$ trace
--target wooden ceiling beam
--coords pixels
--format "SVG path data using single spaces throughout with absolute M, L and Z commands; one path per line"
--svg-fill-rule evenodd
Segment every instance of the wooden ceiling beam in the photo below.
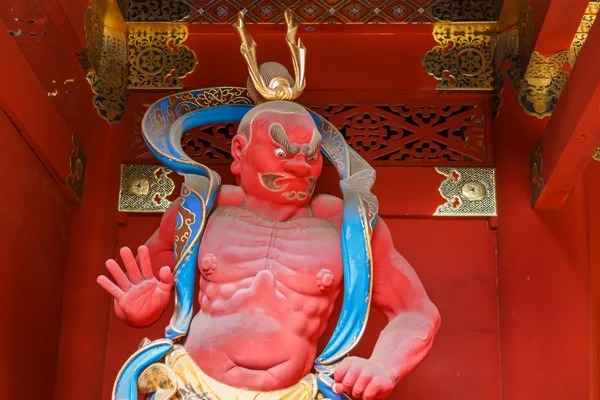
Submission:
M 562 206 L 591 159 L 600 141 L 600 75 L 597 70 L 600 63 L 600 24 L 594 24 L 589 34 L 555 108 L 542 135 L 536 170 L 541 172 L 534 187 L 534 208 L 539 209 L 556 209 Z M 535 186 L 542 190 L 537 195 Z

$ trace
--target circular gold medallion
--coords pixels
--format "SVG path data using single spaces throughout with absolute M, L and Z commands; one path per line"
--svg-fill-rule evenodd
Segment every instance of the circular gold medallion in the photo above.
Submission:
M 467 200 L 472 201 L 478 201 L 483 200 L 486 196 L 486 188 L 484 184 L 480 182 L 476 181 L 468 181 L 463 184 L 461 188 L 461 193 L 463 197 Z

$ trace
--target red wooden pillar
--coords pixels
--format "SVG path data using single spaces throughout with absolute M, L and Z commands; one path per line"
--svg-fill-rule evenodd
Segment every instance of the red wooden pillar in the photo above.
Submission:
M 560 208 L 564 203 L 586 167 L 589 163 L 600 141 L 600 76 L 597 72 L 600 64 L 600 24 L 595 24 L 592 28 L 563 90 L 554 111 L 542 136 L 541 147 L 542 169 L 542 177 L 544 181 L 544 187 L 535 204 L 536 209 Z
M 590 274 L 590 285 L 591 319 L 592 323 L 591 330 L 592 339 L 591 344 L 591 399 L 597 399 L 600 394 L 600 322 L 600 208 L 597 207 L 600 202 L 600 185 L 597 184 L 600 180 L 600 162 L 593 161 L 587 168 L 583 178 L 586 195 L 586 214 L 588 234 Z
M 497 258 L 498 266 L 500 338 L 503 398 L 513 400 L 550 399 L 589 399 L 590 374 L 589 370 L 590 352 L 587 245 L 581 188 L 579 187 L 560 213 L 554 212 L 543 214 L 532 209 L 530 205 L 530 184 L 529 159 L 543 128 L 543 121 L 524 115 L 514 99 L 515 93 L 506 86 L 503 112 L 494 127 L 497 172 L 498 202 Z
M 576 33 L 583 15 L 590 0 L 531 0 L 530 3 L 532 10 L 533 46 L 532 50 L 534 50 L 545 56 L 550 56 L 560 51 L 568 50 Z

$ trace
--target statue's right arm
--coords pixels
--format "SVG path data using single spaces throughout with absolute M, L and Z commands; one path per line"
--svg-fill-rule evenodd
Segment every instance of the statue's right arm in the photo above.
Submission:
M 155 232 L 138 250 L 138 256 L 134 258 L 133 254 L 129 248 L 124 247 L 119 251 L 125 267 L 125 272 L 115 260 L 108 260 L 105 265 L 112 276 L 113 280 L 105 276 L 100 276 L 97 281 L 106 291 L 114 297 L 115 314 L 126 324 L 136 327 L 142 327 L 150 325 L 160 318 L 170 299 L 174 281 L 172 271 L 175 265 L 174 254 L 174 243 L 178 211 L 179 199 L 176 199 L 166 211 L 161 220 L 159 228 Z M 216 199 L 215 206 L 238 206 L 242 204 L 245 198 L 244 192 L 240 187 L 223 185 Z

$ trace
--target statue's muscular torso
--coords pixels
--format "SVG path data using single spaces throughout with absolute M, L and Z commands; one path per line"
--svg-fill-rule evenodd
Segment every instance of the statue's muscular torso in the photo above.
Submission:
M 342 265 L 339 223 L 313 216 L 291 219 L 284 222 L 270 221 L 240 206 L 216 208 L 211 216 L 199 251 L 198 266 L 200 275 L 199 311 L 193 320 L 184 345 L 199 367 L 212 377 L 223 383 L 265 391 L 293 385 L 313 367 L 317 342 L 325 329 L 342 282 Z

